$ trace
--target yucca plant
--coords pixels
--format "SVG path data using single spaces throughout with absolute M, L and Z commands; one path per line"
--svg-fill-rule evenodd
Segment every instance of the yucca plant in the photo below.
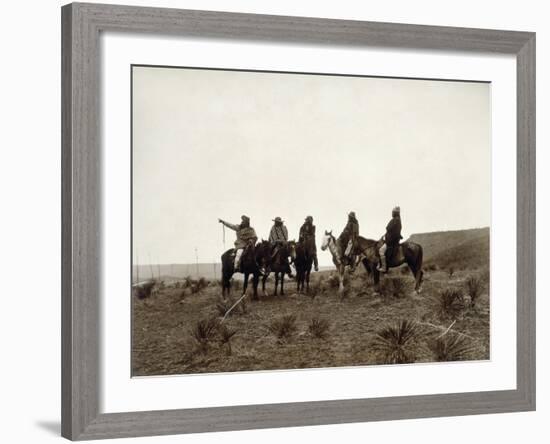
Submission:
M 436 339 L 428 343 L 429 347 L 433 353 L 436 360 L 441 362 L 448 361 L 462 361 L 468 359 L 468 358 L 474 350 L 465 337 L 459 334 L 455 334 L 453 335 L 447 335 Z
M 311 336 L 320 339 L 325 339 L 328 335 L 330 325 L 329 320 L 317 317 L 313 317 L 308 326 L 308 330 Z
M 196 342 L 200 351 L 204 353 L 208 351 L 210 341 L 214 336 L 218 327 L 219 323 L 217 319 L 213 318 L 207 319 L 202 319 L 197 322 L 193 328 L 190 333 L 193 338 Z
M 441 318 L 450 318 L 455 319 L 458 317 L 465 307 L 464 298 L 462 290 L 455 288 L 446 288 L 437 293 L 434 298 L 435 300 L 436 311 Z
M 374 350 L 385 364 L 396 364 L 411 363 L 415 361 L 416 357 L 413 347 L 418 331 L 416 323 L 407 319 L 403 319 L 393 325 L 389 325 L 378 331 L 372 344 Z
M 279 318 L 273 320 L 268 327 L 269 331 L 276 336 L 279 342 L 283 342 L 287 339 L 293 335 L 297 328 L 296 323 L 296 316 L 291 314 L 289 315 L 285 315 Z
M 474 307 L 477 301 L 483 290 L 483 283 L 481 279 L 474 276 L 470 276 L 466 279 L 465 283 L 468 295 L 470 296 L 470 307 Z

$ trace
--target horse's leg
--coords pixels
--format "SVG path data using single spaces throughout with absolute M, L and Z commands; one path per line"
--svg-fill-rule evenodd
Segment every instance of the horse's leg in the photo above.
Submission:
M 281 279 L 280 285 L 281 290 L 280 293 L 283 297 L 284 295 L 284 285 L 285 271 L 281 272 Z
M 257 289 L 258 291 L 259 279 L 259 275 L 256 273 L 254 273 L 253 276 L 253 298 L 254 300 L 258 300 L 259 299 Z
M 244 296 L 246 294 L 248 282 L 249 275 L 248 273 L 244 273 L 244 277 L 243 286 L 242 295 Z
M 278 292 L 279 274 L 278 272 L 275 272 L 275 283 L 274 296 L 277 296 Z
M 267 271 L 263 276 L 262 279 L 262 292 L 264 297 L 267 296 L 265 288 L 267 279 L 269 274 Z
M 344 281 L 345 269 L 345 265 L 340 265 L 338 270 L 339 274 L 339 292 L 341 296 L 343 296 L 344 290 Z
M 224 270 L 222 270 L 222 298 L 225 300 L 230 295 L 231 283 L 231 274 Z
M 375 265 L 374 267 L 373 265 L 372 271 L 373 275 L 374 287 L 375 293 L 377 293 L 378 294 L 380 290 L 379 284 L 380 280 L 380 273 Z
M 311 269 L 307 269 L 305 274 L 306 286 L 306 294 L 309 294 L 309 290 L 310 276 Z
M 415 266 L 409 264 L 409 267 L 415 279 L 415 292 L 418 294 L 422 293 L 421 292 L 421 288 L 423 273 L 422 269 Z

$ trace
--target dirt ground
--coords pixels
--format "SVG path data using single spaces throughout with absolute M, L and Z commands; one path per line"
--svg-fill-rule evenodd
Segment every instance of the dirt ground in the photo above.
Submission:
M 334 272 L 326 271 L 313 274 L 310 295 L 295 294 L 296 282 L 287 282 L 285 296 L 272 296 L 272 281 L 268 288 L 268 295 L 255 302 L 248 297 L 221 322 L 225 311 L 240 295 L 239 288 L 233 289 L 231 302 L 222 303 L 220 283 L 203 281 L 204 288 L 189 279 L 167 285 L 160 284 L 152 295 L 143 299 L 133 298 L 132 367 L 135 376 L 350 366 L 395 363 L 431 362 L 446 360 L 490 360 L 490 321 L 488 272 L 484 269 L 451 271 L 434 269 L 426 271 L 422 294 L 414 294 L 412 276 L 397 268 L 385 277 L 380 293 L 375 293 L 371 281 L 364 271 L 358 272 L 348 279 L 346 295 L 342 298 L 338 294 Z M 467 278 L 477 279 L 479 295 L 473 302 L 468 289 Z M 442 294 L 448 290 L 455 290 L 459 296 L 446 306 L 442 302 Z M 399 330 L 399 321 L 410 320 L 409 325 Z

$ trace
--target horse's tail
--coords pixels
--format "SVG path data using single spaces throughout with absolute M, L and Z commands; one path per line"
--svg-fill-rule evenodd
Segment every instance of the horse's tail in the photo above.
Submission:
M 233 259 L 232 257 L 233 249 L 229 249 L 221 255 L 221 272 L 222 288 L 222 292 L 225 296 L 225 292 L 230 290 L 231 284 L 231 279 L 233 272 Z
M 418 246 L 417 268 L 417 273 L 421 274 L 418 280 L 418 285 L 422 285 L 423 275 L 422 265 L 423 263 L 423 247 L 419 244 L 417 244 Z

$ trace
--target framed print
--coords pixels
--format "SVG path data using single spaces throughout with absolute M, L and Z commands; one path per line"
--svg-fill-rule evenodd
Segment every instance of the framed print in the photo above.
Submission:
M 69 439 L 92 439 L 534 410 L 535 402 L 535 42 L 534 33 L 89 4 L 71 4 L 62 8 L 63 157 L 62 434 Z

